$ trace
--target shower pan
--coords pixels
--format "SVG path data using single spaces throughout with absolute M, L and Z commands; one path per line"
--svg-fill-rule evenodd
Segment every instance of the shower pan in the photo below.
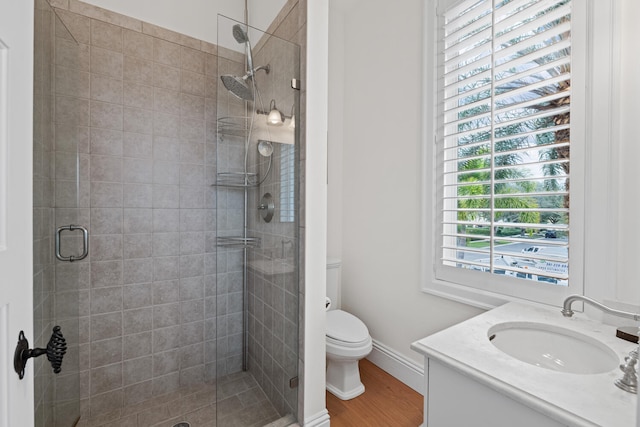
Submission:
M 282 425 L 295 421 L 297 412 L 298 328 L 298 174 L 299 146 L 295 118 L 299 109 L 299 91 L 294 87 L 299 78 L 299 46 L 220 15 L 218 22 L 217 148 L 217 167 L 215 173 L 217 234 L 216 339 L 215 344 L 216 376 L 218 407 L 217 420 L 220 425 L 235 425 L 239 417 L 243 425 L 264 425 L 281 418 Z M 279 127 L 266 124 L 270 106 L 286 106 L 282 115 L 284 122 Z M 230 403 L 241 401 L 239 406 Z

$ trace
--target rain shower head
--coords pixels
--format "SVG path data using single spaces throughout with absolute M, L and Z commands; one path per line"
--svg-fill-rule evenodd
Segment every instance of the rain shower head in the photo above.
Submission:
M 248 80 L 254 76 L 257 71 L 263 70 L 268 74 L 270 71 L 270 65 L 268 64 L 263 66 L 260 66 L 250 71 L 242 77 L 231 75 L 222 75 L 221 79 L 225 88 L 238 98 L 249 101 L 253 101 L 254 98 L 252 89 L 248 83 Z
M 252 101 L 254 99 L 252 90 L 247 83 L 247 79 L 249 76 L 248 74 L 244 77 L 240 77 L 232 75 L 225 75 L 221 76 L 221 79 L 225 88 L 238 98 L 248 101 Z

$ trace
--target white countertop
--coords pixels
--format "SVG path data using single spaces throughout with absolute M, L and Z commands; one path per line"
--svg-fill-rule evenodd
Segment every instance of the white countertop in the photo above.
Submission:
M 434 359 L 515 400 L 562 423 L 573 426 L 635 427 L 637 395 L 623 391 L 614 385 L 614 381 L 623 375 L 618 367 L 606 373 L 585 375 L 558 372 L 528 364 L 510 356 L 495 347 L 488 339 L 488 331 L 491 326 L 505 322 L 520 321 L 545 323 L 573 330 L 592 337 L 607 345 L 619 355 L 621 362 L 638 345 L 616 338 L 616 327 L 589 320 L 583 313 L 577 313 L 571 318 L 564 318 L 557 308 L 511 302 L 413 343 L 411 348 L 429 358 Z

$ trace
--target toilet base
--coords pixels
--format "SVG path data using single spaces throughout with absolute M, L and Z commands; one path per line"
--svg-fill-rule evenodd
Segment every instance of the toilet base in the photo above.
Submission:
M 335 360 L 327 359 L 326 385 L 326 389 L 341 400 L 350 400 L 364 393 L 365 388 L 361 381 L 359 371 L 358 360 Z

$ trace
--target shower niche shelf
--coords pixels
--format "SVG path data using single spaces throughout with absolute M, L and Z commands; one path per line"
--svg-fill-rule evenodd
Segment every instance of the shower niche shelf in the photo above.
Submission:
M 261 239 L 257 237 L 244 237 L 227 236 L 223 237 L 217 237 L 216 243 L 218 247 L 235 248 L 239 249 L 246 248 L 259 248 L 261 244 Z
M 223 187 L 240 188 L 257 187 L 259 182 L 257 173 L 231 172 L 220 172 L 216 174 L 217 180 L 214 186 Z

